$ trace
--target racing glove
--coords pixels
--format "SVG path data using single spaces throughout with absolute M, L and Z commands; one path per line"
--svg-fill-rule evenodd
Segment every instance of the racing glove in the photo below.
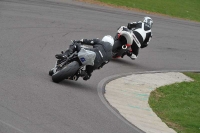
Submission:
M 81 44 L 85 42 L 86 40 L 87 39 L 83 39 L 79 40 L 76 41 L 75 39 L 74 42 L 78 43 L 82 43 Z
M 130 29 L 135 28 L 137 24 L 137 22 L 130 22 L 132 23 L 128 23 L 127 28 Z

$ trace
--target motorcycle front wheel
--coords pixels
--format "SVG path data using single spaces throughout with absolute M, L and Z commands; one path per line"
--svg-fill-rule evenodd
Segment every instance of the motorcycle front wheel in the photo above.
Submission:
M 56 72 L 56 73 L 52 75 L 52 81 L 56 83 L 58 83 L 69 77 L 74 75 L 80 67 L 78 62 L 76 61 L 74 61 L 72 62 L 60 70 Z

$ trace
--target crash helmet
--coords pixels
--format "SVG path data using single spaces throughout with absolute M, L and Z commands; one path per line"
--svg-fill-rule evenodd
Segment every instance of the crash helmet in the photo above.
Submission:
M 148 25 L 150 29 L 151 27 L 152 29 L 153 21 L 150 17 L 146 16 L 146 18 L 145 16 L 143 21 L 146 25 L 147 23 L 147 27 Z
M 102 41 L 107 42 L 109 42 L 112 47 L 114 44 L 114 40 L 112 36 L 108 35 L 104 36 L 102 39 Z

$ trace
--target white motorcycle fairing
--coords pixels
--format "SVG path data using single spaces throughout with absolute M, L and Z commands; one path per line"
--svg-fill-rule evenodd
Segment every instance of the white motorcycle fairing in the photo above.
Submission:
M 125 26 L 121 26 L 117 32 L 118 34 L 119 32 L 120 36 L 124 36 L 126 38 L 127 42 L 127 44 L 132 45 L 133 41 L 134 37 L 133 39 L 133 34 L 132 30 L 127 31 L 123 29 L 126 28 L 127 30 L 127 27 Z
M 96 53 L 92 51 L 86 50 L 85 48 L 81 48 L 81 49 L 78 53 L 78 57 L 82 64 L 85 65 L 92 65 L 93 66 L 94 65 L 94 61 L 96 57 Z

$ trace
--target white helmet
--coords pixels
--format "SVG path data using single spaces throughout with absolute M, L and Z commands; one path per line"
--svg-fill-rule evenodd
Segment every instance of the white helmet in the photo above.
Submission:
M 102 41 L 107 42 L 109 42 L 111 45 L 112 47 L 114 44 L 114 40 L 112 36 L 108 35 L 104 36 L 104 38 L 103 36 Z
M 143 22 L 147 24 L 150 28 L 152 28 L 153 22 L 153 20 L 149 17 L 147 16 L 146 18 L 145 16 Z

